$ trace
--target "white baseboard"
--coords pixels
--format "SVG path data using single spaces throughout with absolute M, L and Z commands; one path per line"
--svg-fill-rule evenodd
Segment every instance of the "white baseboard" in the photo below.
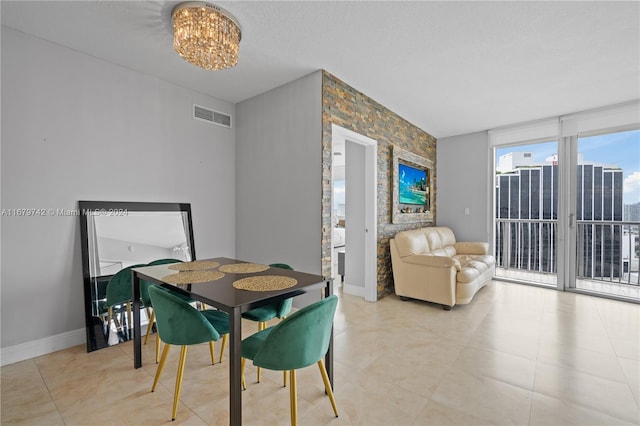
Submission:
M 343 293 L 344 293 L 356 296 L 365 297 L 365 288 L 363 287 L 356 286 L 343 283 Z
M 56 335 L 0 349 L 0 365 L 3 366 L 39 356 L 78 345 L 86 343 L 86 329 L 83 328 L 74 330 Z

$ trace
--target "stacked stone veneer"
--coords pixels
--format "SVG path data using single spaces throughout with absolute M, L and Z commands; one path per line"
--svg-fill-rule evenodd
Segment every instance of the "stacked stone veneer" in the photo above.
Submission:
M 393 293 L 393 278 L 390 254 L 389 241 L 398 231 L 418 228 L 432 225 L 432 223 L 420 222 L 405 224 L 392 224 L 392 146 L 394 145 L 432 161 L 434 165 L 432 172 L 433 186 L 432 201 L 433 225 L 436 220 L 437 167 L 436 160 L 436 139 L 432 136 L 375 101 L 327 72 L 323 70 L 322 89 L 322 162 L 322 267 L 323 275 L 331 276 L 331 239 L 332 227 L 331 220 L 332 142 L 331 127 L 332 123 L 366 136 L 377 141 L 377 179 L 377 292 L 379 298 L 387 294 Z

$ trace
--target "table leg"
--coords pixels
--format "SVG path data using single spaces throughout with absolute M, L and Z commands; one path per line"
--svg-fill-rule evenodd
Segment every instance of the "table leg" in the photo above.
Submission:
M 331 384 L 332 389 L 334 389 L 333 376 L 333 370 L 334 366 L 333 359 L 334 361 L 333 352 L 333 338 L 334 334 L 332 325 L 331 331 L 328 350 L 325 356 L 325 366 L 329 380 Z M 327 281 L 325 288 L 325 297 L 328 297 L 333 294 L 333 280 L 331 279 Z
M 133 341 L 134 349 L 134 368 L 138 368 L 142 367 L 141 331 L 141 324 L 140 311 L 141 307 L 140 298 L 140 280 L 136 272 L 132 271 L 132 284 L 133 306 L 133 325 L 134 343 Z
M 239 308 L 234 308 L 230 315 L 230 334 L 229 343 L 230 377 L 229 384 L 230 406 L 230 425 L 234 426 L 243 424 L 242 423 L 241 364 L 241 313 Z

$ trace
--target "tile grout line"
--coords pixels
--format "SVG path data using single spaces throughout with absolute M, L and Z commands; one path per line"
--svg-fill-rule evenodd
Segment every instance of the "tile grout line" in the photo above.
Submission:
M 34 358 L 33 357 L 33 362 L 43 383 L 51 400 L 51 401 L 54 405 L 57 413 L 60 419 L 64 425 L 67 425 L 67 422 L 66 422 L 64 417 L 60 410 L 58 405 L 55 399 L 52 394 L 50 389 L 43 375 L 39 365 L 38 366 L 37 359 L 38 357 Z
M 538 336 L 537 349 L 536 357 L 534 365 L 533 378 L 531 393 L 531 401 L 529 409 L 529 414 L 528 425 L 531 426 L 532 422 L 533 411 L 534 401 L 534 397 L 536 393 L 536 382 L 537 374 L 540 362 L 540 355 L 542 348 L 542 333 L 544 329 L 544 323 L 543 325 L 544 318 L 545 308 L 548 303 L 548 298 L 549 294 L 545 294 L 543 300 L 542 308 L 541 313 L 539 320 L 540 324 L 540 332 Z
M 604 329 L 610 344 L 613 350 L 618 366 L 621 370 L 625 378 L 625 382 L 636 404 L 636 408 L 640 409 L 640 404 L 638 399 L 635 394 L 630 381 L 623 366 L 620 361 L 621 356 L 617 352 L 608 328 L 605 324 L 602 315 L 601 308 L 601 304 L 594 301 L 595 306 L 598 317 Z M 640 421 L 640 414 L 637 420 Z

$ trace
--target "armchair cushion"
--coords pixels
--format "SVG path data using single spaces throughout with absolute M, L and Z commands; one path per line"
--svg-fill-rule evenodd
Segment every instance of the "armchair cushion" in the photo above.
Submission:
M 454 246 L 458 254 L 488 255 L 489 244 L 485 242 L 455 242 Z
M 460 262 L 457 258 L 453 257 L 444 256 L 428 254 L 424 254 L 422 255 L 407 256 L 403 259 L 406 263 L 419 265 L 448 268 L 454 266 L 457 270 L 461 270 L 461 266 Z
M 396 244 L 401 257 L 413 255 L 419 255 L 430 251 L 425 234 L 420 230 L 415 230 L 405 231 L 396 235 Z

